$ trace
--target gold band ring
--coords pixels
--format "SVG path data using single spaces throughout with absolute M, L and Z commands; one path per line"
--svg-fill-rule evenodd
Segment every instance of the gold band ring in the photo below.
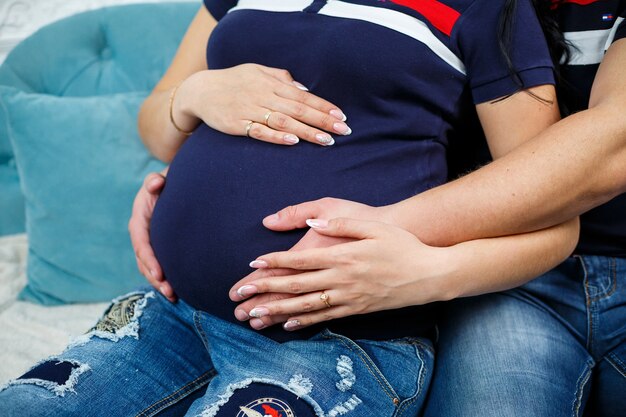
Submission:
M 322 292 L 319 297 L 322 302 L 324 302 L 327 307 L 327 308 L 331 308 L 332 306 L 329 301 L 330 296 L 323 291 Z
M 252 125 L 256 122 L 252 121 L 249 121 L 246 126 L 245 129 L 245 135 L 248 137 L 250 137 L 250 133 L 249 135 Z
M 273 112 L 272 111 L 268 111 L 264 116 L 264 124 L 269 127 L 268 122 L 270 117 Z

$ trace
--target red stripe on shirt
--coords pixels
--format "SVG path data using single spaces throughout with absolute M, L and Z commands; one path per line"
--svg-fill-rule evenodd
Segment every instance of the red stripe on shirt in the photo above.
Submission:
M 460 13 L 450 7 L 435 0 L 391 0 L 392 3 L 408 7 L 416 11 L 422 15 L 436 28 L 450 37 L 454 25 L 460 16 Z
M 552 0 L 552 8 L 555 8 L 562 4 L 569 3 L 571 3 L 581 5 L 588 5 L 602 0 Z

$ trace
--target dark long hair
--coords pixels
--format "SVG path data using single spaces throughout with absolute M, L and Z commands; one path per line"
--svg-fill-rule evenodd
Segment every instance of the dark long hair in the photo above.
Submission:
M 569 61 L 569 52 L 567 44 L 563 34 L 560 29 L 554 10 L 562 0 L 531 0 L 548 45 L 550 55 L 554 65 L 557 84 L 561 81 L 559 67 L 565 62 Z M 523 82 L 515 69 L 510 55 L 511 39 L 514 26 L 516 22 L 514 20 L 517 4 L 517 0 L 506 0 L 500 18 L 498 31 L 499 33 L 499 47 L 507 65 L 511 76 L 518 85 L 521 91 L 524 87 Z

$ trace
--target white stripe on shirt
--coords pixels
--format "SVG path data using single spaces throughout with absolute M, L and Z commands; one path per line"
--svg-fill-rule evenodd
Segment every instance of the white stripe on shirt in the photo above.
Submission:
M 318 14 L 335 17 L 365 21 L 385 27 L 413 38 L 426 46 L 441 59 L 456 70 L 465 75 L 466 71 L 464 64 L 449 48 L 434 35 L 426 23 L 409 15 L 393 10 L 379 7 L 367 6 L 343 2 L 338 0 L 328 0 L 326 4 L 319 10 Z M 238 10 L 258 10 L 278 12 L 290 12 L 301 11 L 312 4 L 312 0 L 239 0 L 238 5 L 228 11 L 230 12 Z

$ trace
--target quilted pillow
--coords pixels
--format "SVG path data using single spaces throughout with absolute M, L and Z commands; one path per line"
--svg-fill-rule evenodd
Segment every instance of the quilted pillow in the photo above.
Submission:
M 127 228 L 133 199 L 147 173 L 160 170 L 165 166 L 150 156 L 139 139 L 136 127 L 138 108 L 148 93 L 130 93 L 90 97 L 61 97 L 20 92 L 12 88 L 0 87 L 1 108 L 15 155 L 22 191 L 26 201 L 26 229 L 29 241 L 27 272 L 28 283 L 20 295 L 21 299 L 48 305 L 67 303 L 104 301 L 128 291 L 145 282 L 137 270 Z

